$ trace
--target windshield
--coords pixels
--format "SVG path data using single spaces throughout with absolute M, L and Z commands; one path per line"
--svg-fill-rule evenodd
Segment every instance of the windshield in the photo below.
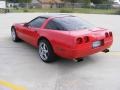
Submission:
M 54 21 L 61 25 L 65 30 L 71 30 L 69 31 L 74 30 L 87 29 L 94 27 L 93 26 L 93 25 L 82 19 L 78 17 L 64 17 L 60 18 L 54 18 Z

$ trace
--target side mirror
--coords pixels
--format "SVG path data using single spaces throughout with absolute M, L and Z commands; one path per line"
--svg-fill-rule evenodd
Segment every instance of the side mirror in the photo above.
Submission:
M 26 24 L 25 22 L 24 27 L 28 27 L 29 26 L 27 22 Z

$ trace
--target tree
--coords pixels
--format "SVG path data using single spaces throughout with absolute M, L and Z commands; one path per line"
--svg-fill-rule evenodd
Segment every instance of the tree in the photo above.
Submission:
M 33 0 L 5 0 L 8 2 L 21 3 L 29 3 Z
M 95 4 L 101 4 L 108 3 L 110 1 L 108 0 L 91 0 L 91 2 L 93 2 Z
M 102 4 L 107 3 L 111 0 L 62 0 L 62 1 L 74 3 L 79 2 L 88 3 L 93 2 L 95 4 Z
M 63 0 L 61 1 L 68 2 L 72 3 L 72 8 L 74 8 L 74 3 L 80 2 L 83 3 L 88 4 L 92 1 L 90 0 Z
M 89 4 L 91 1 L 92 0 L 83 0 L 84 3 Z
M 72 4 L 72 8 L 74 8 L 74 3 L 81 1 L 79 0 L 61 0 L 65 2 L 70 2 Z
M 68 2 L 75 3 L 80 1 L 82 0 L 63 0 L 61 1 Z

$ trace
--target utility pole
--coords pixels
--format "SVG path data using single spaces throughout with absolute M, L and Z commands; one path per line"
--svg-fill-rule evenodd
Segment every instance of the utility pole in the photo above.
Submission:
M 5 0 L 5 5 L 7 9 L 7 0 Z
M 28 8 L 28 4 L 29 4 L 28 0 L 27 1 L 27 10 Z

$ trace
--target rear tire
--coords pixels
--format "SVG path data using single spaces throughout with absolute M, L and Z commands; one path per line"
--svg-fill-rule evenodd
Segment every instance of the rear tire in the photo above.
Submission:
M 19 37 L 17 35 L 16 31 L 14 27 L 11 28 L 11 33 L 12 39 L 15 43 L 16 42 L 20 41 Z
M 39 46 L 39 55 L 42 61 L 48 63 L 55 61 L 55 55 L 53 49 L 51 45 L 47 40 L 43 39 L 41 41 L 40 39 Z

